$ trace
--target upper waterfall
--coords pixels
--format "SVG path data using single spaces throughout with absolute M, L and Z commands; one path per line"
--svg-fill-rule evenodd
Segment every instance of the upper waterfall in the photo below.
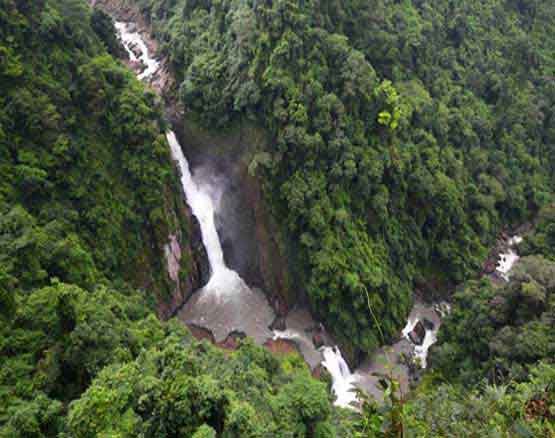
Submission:
M 141 61 L 146 67 L 144 71 L 138 75 L 138 79 L 142 80 L 150 77 L 160 68 L 160 63 L 154 58 L 149 55 L 149 50 L 147 46 L 139 33 L 130 31 L 126 23 L 116 22 L 115 26 L 118 32 L 126 50 L 129 56 L 132 61 Z M 132 49 L 133 46 L 136 46 L 141 53 L 138 57 Z

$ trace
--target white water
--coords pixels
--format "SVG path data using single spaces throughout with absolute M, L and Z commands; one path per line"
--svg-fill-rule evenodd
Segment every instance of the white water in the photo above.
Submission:
M 499 260 L 496 269 L 500 274 L 500 275 L 505 281 L 509 281 L 509 273 L 513 266 L 518 261 L 520 257 L 512 247 L 517 244 L 519 244 L 522 240 L 522 236 L 512 236 L 508 241 L 508 249 L 506 253 L 501 253 L 499 256 Z
M 415 345 L 415 358 L 418 359 L 420 366 L 425 369 L 427 366 L 427 361 L 428 351 L 431 346 L 437 341 L 437 330 L 426 330 L 426 331 L 423 343 L 421 346 Z
M 130 32 L 128 29 L 128 24 L 121 22 L 115 22 L 115 26 L 127 52 L 128 52 L 129 56 L 132 61 L 141 61 L 147 68 L 137 76 L 141 80 L 150 78 L 159 68 L 160 64 L 156 59 L 150 57 L 148 48 L 141 36 L 139 32 Z M 138 58 L 130 47 L 135 44 L 141 50 L 141 56 Z
M 242 281 L 236 272 L 226 267 L 224 260 L 223 251 L 216 228 L 214 219 L 215 209 L 213 201 L 210 195 L 210 187 L 197 184 L 193 178 L 188 163 L 176 138 L 174 132 L 170 131 L 166 136 L 170 146 L 173 159 L 177 162 L 181 173 L 181 182 L 186 196 L 187 202 L 200 225 L 203 243 L 207 252 L 208 257 L 211 270 L 211 277 L 209 283 L 205 288 L 216 291 L 229 290 L 229 286 L 237 282 Z
M 411 318 L 409 314 L 409 317 L 407 321 L 407 323 L 403 329 L 402 332 L 403 337 L 404 337 L 410 340 L 409 337 L 410 332 L 412 332 L 418 321 L 419 320 L 415 318 Z
M 340 350 L 336 347 L 322 347 L 323 359 L 322 364 L 328 371 L 331 375 L 333 380 L 332 388 L 336 396 L 335 406 L 352 407 L 358 403 L 358 399 L 355 390 L 356 375 L 352 374 L 346 362 L 342 356 Z
M 301 334 L 290 329 L 285 329 L 287 330 L 274 330 L 273 333 L 273 340 L 283 339 L 290 340 L 305 340 L 307 336 L 302 336 Z
M 402 336 L 410 342 L 413 347 L 414 355 L 421 368 L 425 369 L 427 366 L 427 358 L 429 349 L 433 344 L 437 342 L 437 334 L 440 324 L 439 314 L 440 316 L 439 308 L 445 314 L 449 313 L 450 309 L 449 305 L 446 303 L 440 303 L 431 307 L 427 307 L 420 304 L 415 305 L 413 308 L 405 326 L 402 331 Z M 409 335 L 414 329 L 417 324 L 423 317 L 430 319 L 434 324 L 434 328 L 432 329 L 425 328 L 425 333 L 422 345 L 413 344 Z M 431 317 L 435 314 L 436 318 Z
M 225 264 L 223 252 L 215 224 L 215 214 L 219 195 L 218 184 L 211 183 L 203 183 L 193 175 L 174 132 L 170 131 L 166 135 L 171 151 L 172 157 L 178 165 L 181 175 L 181 181 L 188 205 L 199 222 L 203 243 L 207 253 L 211 274 L 207 285 L 193 295 L 180 312 L 179 317 L 188 324 L 194 324 L 209 329 L 217 342 L 224 341 L 230 333 L 235 331 L 245 333 L 261 344 L 272 336 L 268 328 L 275 316 L 265 297 L 260 291 L 250 289 L 237 272 L 230 269 Z M 160 63 L 150 56 L 148 48 L 139 32 L 130 32 L 127 23 L 115 22 L 120 38 L 132 61 L 141 61 L 147 68 L 138 76 L 139 79 L 148 81 L 159 69 Z M 139 60 L 131 49 L 134 44 L 142 50 Z
M 325 367 L 332 377 L 332 389 L 336 397 L 334 405 L 348 408 L 354 408 L 358 403 L 355 383 L 358 381 L 356 375 L 351 372 L 338 347 L 324 346 L 319 350 L 323 358 L 321 364 Z M 281 330 L 273 330 L 274 340 L 281 339 L 285 339 L 293 341 L 297 343 L 302 347 L 303 343 L 313 349 L 312 340 L 304 334 L 292 329 Z

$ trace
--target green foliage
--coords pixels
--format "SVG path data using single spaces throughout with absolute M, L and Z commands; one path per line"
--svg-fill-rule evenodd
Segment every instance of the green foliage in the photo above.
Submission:
M 119 47 L 110 17 L 98 11 L 92 13 L 84 0 L 52 0 L 32 3 L 4 0 L 0 20 L 0 262 L 2 267 L 1 300 L 10 306 L 7 291 L 15 287 L 27 290 L 46 285 L 52 277 L 90 289 L 100 281 L 128 281 L 139 287 L 148 287 L 159 296 L 166 293 L 171 286 L 163 265 L 163 247 L 170 232 L 187 231 L 176 219 L 172 209 L 182 201 L 176 189 L 177 183 L 163 132 L 166 126 L 152 92 L 146 92 L 134 75 L 108 55 L 96 33 L 112 53 Z M 9 287 L 4 283 L 11 278 Z
M 0 408 L 0 437 L 164 437 L 225 438 L 281 436 L 302 437 L 553 437 L 555 416 L 553 315 L 555 286 L 553 206 L 546 206 L 553 178 L 555 75 L 554 12 L 551 2 L 495 0 L 435 1 L 247 1 L 137 0 L 161 40 L 177 74 L 181 101 L 200 122 L 224 129 L 249 117 L 264 127 L 274 140 L 272 146 L 255 154 L 249 170 L 264 179 L 269 206 L 296 243 L 297 260 L 312 306 L 354 356 L 394 337 L 408 312 L 412 284 L 442 270 L 447 281 L 461 281 L 480 266 L 487 244 L 501 224 L 526 220 L 543 205 L 536 230 L 520 245 L 526 254 L 506 285 L 497 287 L 485 280 L 470 282 L 454 296 L 453 312 L 446 320 L 431 362 L 451 384 L 429 377 L 409 400 L 398 396 L 398 383 L 389 381 L 382 406 L 366 401 L 360 414 L 331 407 L 328 384 L 314 380 L 298 356 L 279 359 L 247 340 L 231 353 L 197 341 L 176 321 L 161 323 L 149 309 L 147 298 L 130 286 L 146 287 L 157 294 L 169 287 L 160 256 L 169 231 L 187 233 L 170 210 L 180 200 L 163 132 L 165 125 L 155 97 L 109 55 L 120 51 L 110 18 L 98 11 L 92 12 L 84 0 L 0 1 Z M 469 386 L 486 378 L 495 386 Z
M 91 28 L 103 42 L 108 52 L 115 57 L 121 57 L 125 56 L 125 51 L 121 44 L 117 38 L 116 31 L 112 18 L 99 8 L 95 8 L 92 13 L 91 18 Z
M 75 437 L 93 437 L 105 434 L 119 436 L 140 435 L 149 437 L 170 436 L 209 436 L 242 437 L 287 436 L 290 430 L 292 436 L 310 436 L 310 430 L 326 420 L 330 412 L 330 405 L 326 390 L 321 383 L 312 380 L 306 368 L 292 376 L 285 375 L 278 360 L 251 344 L 244 345 L 224 359 L 226 353 L 204 344 L 183 344 L 180 337 L 172 334 L 155 347 L 140 354 L 134 362 L 107 368 L 102 372 L 80 399 L 71 404 L 68 419 L 68 428 Z M 241 380 L 248 376 L 249 384 Z
M 225 129 L 247 117 L 264 127 L 274 141 L 266 150 L 259 150 L 250 168 L 264 179 L 267 199 L 277 220 L 297 242 L 290 252 L 299 253 L 297 270 L 315 310 L 335 333 L 349 340 L 354 352 L 372 351 L 379 335 L 369 317 L 363 291 L 367 289 L 379 320 L 385 321 L 384 337 L 392 339 L 408 310 L 409 293 L 415 281 L 427 283 L 429 272 L 442 272 L 443 284 L 461 282 L 479 268 L 500 225 L 526 220 L 547 200 L 553 168 L 555 82 L 554 39 L 544 37 L 555 33 L 554 11 L 551 2 L 536 2 L 532 8 L 510 0 L 423 1 L 361 0 L 337 1 L 245 1 L 135 0 L 151 23 L 180 81 L 179 96 L 189 115 L 209 127 Z
M 360 417 L 343 420 L 352 428 L 349 436 L 360 438 L 386 438 L 409 437 L 428 438 L 443 437 L 464 438 L 499 437 L 503 438 L 530 437 L 555 437 L 555 399 L 555 368 L 553 364 L 539 363 L 531 368 L 529 376 L 522 383 L 496 386 L 482 385 L 478 388 L 470 390 L 449 384 L 429 376 L 410 398 L 399 399 L 393 392 L 386 393 L 384 404 L 379 406 L 368 400 L 364 403 Z M 388 387 L 393 388 L 398 384 L 391 380 Z
M 492 382 L 505 382 L 511 380 L 522 380 L 526 378 L 530 366 L 540 360 L 552 359 L 555 354 L 555 336 L 552 329 L 555 307 L 555 263 L 538 256 L 528 256 L 520 260 L 511 273 L 510 282 L 501 286 L 494 286 L 487 280 L 469 283 L 464 289 L 456 293 L 452 314 L 446 319 L 439 336 L 439 347 L 434 350 L 433 365 L 452 381 L 458 380 L 467 384 L 478 382 L 487 376 Z
M 519 246 L 519 250 L 521 254 L 526 255 L 540 254 L 545 257 L 555 262 L 555 204 L 550 204 L 542 209 L 538 215 L 537 222 L 531 232 L 525 236 L 524 240 Z
M 0 333 L 3 340 L 0 347 L 0 437 L 53 436 L 65 429 L 74 437 L 120 436 L 211 436 L 211 430 L 226 438 L 278 436 L 281 431 L 290 431 L 291 436 L 310 436 L 313 430 L 328 430 L 331 409 L 327 386 L 313 379 L 305 364 L 292 367 L 251 342 L 245 342 L 236 352 L 228 353 L 206 344 L 197 344 L 179 322 L 161 323 L 148 311 L 143 298 L 134 293 L 125 295 L 103 287 L 88 292 L 76 286 L 58 283 L 18 297 L 18 309 L 11 321 L 1 321 Z

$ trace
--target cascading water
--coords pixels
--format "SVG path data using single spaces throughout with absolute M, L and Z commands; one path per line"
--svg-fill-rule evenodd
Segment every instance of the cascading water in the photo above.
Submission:
M 328 371 L 331 375 L 333 381 L 332 388 L 336 396 L 335 405 L 343 407 L 352 407 L 358 403 L 355 384 L 357 380 L 356 375 L 352 374 L 346 362 L 342 356 L 340 350 L 336 347 L 323 347 L 322 351 L 324 359 L 322 364 Z
M 418 361 L 422 368 L 427 368 L 427 357 L 429 348 L 437 341 L 437 335 L 438 327 L 434 326 L 434 329 L 430 329 L 426 328 L 424 338 L 421 345 L 414 345 L 414 356 Z M 412 342 L 409 335 L 414 329 L 417 324 L 418 324 L 419 320 L 418 318 L 409 318 L 406 325 L 402 331 L 403 337 L 411 342 Z
M 500 274 L 500 275 L 505 281 L 509 281 L 509 272 L 517 261 L 519 260 L 519 256 L 515 250 L 513 249 L 514 245 L 519 244 L 522 240 L 522 236 L 513 236 L 507 241 L 508 249 L 506 253 L 501 253 L 499 256 L 499 260 L 496 269 Z
M 178 165 L 181 175 L 181 181 L 188 205 L 199 222 L 203 241 L 209 260 L 211 275 L 208 284 L 194 294 L 178 315 L 186 323 L 197 325 L 210 330 L 217 342 L 224 341 L 231 332 L 244 333 L 254 338 L 260 344 L 273 336 L 268 328 L 276 316 L 261 291 L 251 290 L 237 273 L 226 266 L 222 248 L 215 224 L 214 218 L 216 207 L 214 196 L 218 189 L 209 183 L 196 180 L 190 169 L 181 147 L 174 132 L 170 131 L 166 135 L 171 151 L 172 157 Z M 159 69 L 160 63 L 150 56 L 148 48 L 140 33 L 130 31 L 127 23 L 115 22 L 120 38 L 132 61 L 141 61 L 147 68 L 138 75 L 139 79 L 149 81 Z M 136 55 L 132 49 L 136 47 L 140 56 Z
M 199 185 L 194 181 L 187 161 L 183 154 L 182 149 L 173 131 L 169 131 L 166 135 L 171 151 L 172 157 L 178 164 L 181 174 L 181 181 L 186 197 L 188 203 L 194 215 L 199 222 L 201 230 L 202 239 L 208 256 L 211 272 L 211 276 L 209 284 L 204 289 L 209 289 L 219 292 L 229 290 L 229 289 L 221 286 L 231 285 L 241 280 L 236 272 L 227 268 L 224 261 L 223 251 L 216 228 L 214 219 L 215 209 L 213 201 L 209 193 L 210 187 Z
M 139 61 L 146 66 L 144 71 L 138 75 L 138 79 L 143 80 L 152 76 L 160 68 L 160 63 L 154 58 L 150 57 L 148 48 L 140 34 L 137 32 L 131 32 L 127 24 L 120 22 L 116 22 L 115 25 L 117 30 L 131 61 Z M 140 52 L 139 58 L 131 48 L 136 46 Z

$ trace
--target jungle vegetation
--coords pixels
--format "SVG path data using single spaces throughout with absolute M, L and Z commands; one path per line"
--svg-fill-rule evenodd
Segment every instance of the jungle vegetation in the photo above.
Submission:
M 439 0 L 317 0 L 134 0 L 151 24 L 173 66 L 187 119 L 223 131 L 250 119 L 265 129 L 269 138 L 268 147 L 254 156 L 252 166 L 264 185 L 267 202 L 290 243 L 296 270 L 313 308 L 354 357 L 383 343 L 375 322 L 368 314 L 369 302 L 387 340 L 396 335 L 407 314 L 413 289 L 447 289 L 478 272 L 492 242 L 502 225 L 523 223 L 549 201 L 553 188 L 555 129 L 555 43 L 547 35 L 555 33 L 555 4 L 539 0 Z
M 248 118 L 264 127 L 272 141 L 254 159 L 251 167 L 264 184 L 266 200 L 286 233 L 298 242 L 300 276 L 316 312 L 352 352 L 367 352 L 396 334 L 410 306 L 410 291 L 435 279 L 442 285 L 464 282 L 452 297 L 453 305 L 432 355 L 432 370 L 411 394 L 398 394 L 396 381 L 386 379 L 383 405 L 366 398 L 360 412 L 335 408 L 328 380 L 315 380 L 298 354 L 277 357 L 246 339 L 234 352 L 196 341 L 178 321 L 159 321 L 154 302 L 171 290 L 160 253 L 170 231 L 189 232 L 175 212 L 182 201 L 164 135 L 166 126 L 158 100 L 114 57 L 122 54 L 111 19 L 82 0 L 0 0 L 0 437 L 124 438 L 131 437 L 295 437 L 320 438 L 343 437 L 555 437 L 555 282 L 555 217 L 553 203 L 555 5 L 548 0 L 355 0 L 343 1 L 133 0 L 150 19 L 178 78 L 180 100 L 197 122 L 223 131 Z M 479 269 L 500 227 L 533 219 L 536 225 L 519 246 L 523 258 L 506 284 L 468 278 Z

